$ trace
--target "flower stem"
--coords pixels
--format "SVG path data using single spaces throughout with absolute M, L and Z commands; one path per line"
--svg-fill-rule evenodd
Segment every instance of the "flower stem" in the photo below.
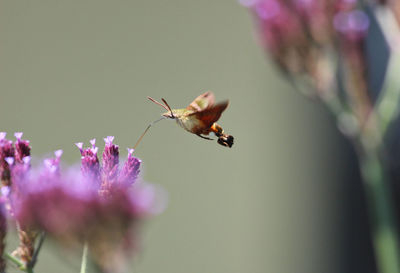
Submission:
M 26 270 L 27 273 L 34 273 L 33 268 L 31 267 L 27 267 Z
M 88 244 L 89 243 L 85 242 L 83 248 L 82 260 L 81 265 L 80 273 L 86 273 L 87 268 L 88 252 Z
M 360 159 L 361 170 L 366 189 L 367 199 L 369 210 L 370 220 L 372 223 L 372 238 L 377 266 L 380 273 L 400 273 L 400 265 L 399 260 L 400 254 L 395 221 L 392 196 L 390 194 L 388 181 L 386 179 L 384 170 L 381 159 L 380 159 L 376 150 L 373 149 L 366 152 Z
M 18 268 L 26 270 L 23 268 L 25 268 L 23 263 L 17 258 L 6 252 L 5 254 L 4 252 L 4 257 L 16 265 Z

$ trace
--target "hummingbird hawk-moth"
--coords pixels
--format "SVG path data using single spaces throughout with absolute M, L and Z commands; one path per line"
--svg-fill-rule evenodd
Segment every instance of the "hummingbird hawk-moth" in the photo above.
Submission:
M 217 142 L 222 145 L 227 147 L 231 147 L 234 141 L 234 137 L 225 133 L 221 126 L 216 123 L 224 110 L 228 107 L 230 101 L 225 101 L 215 104 L 215 98 L 212 92 L 208 91 L 198 97 L 185 108 L 179 109 L 171 109 L 165 99 L 162 99 L 163 104 L 150 97 L 147 98 L 167 110 L 167 112 L 162 114 L 162 118 L 174 119 L 183 129 L 200 137 L 205 139 L 214 140 L 206 136 L 213 132 L 218 138 Z M 151 126 L 150 124 L 146 131 Z

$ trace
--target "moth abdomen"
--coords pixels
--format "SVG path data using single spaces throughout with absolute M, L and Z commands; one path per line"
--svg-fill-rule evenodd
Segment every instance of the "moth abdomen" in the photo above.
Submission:
M 227 147 L 231 148 L 234 142 L 234 137 L 231 135 L 224 135 L 226 134 L 223 135 L 219 137 L 218 136 L 218 141 L 217 141 L 219 144 L 224 146 Z

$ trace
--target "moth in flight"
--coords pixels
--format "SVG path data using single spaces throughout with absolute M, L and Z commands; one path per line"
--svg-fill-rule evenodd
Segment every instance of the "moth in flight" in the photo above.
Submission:
M 217 142 L 222 145 L 228 147 L 232 147 L 234 141 L 234 137 L 225 133 L 221 126 L 216 123 L 224 110 L 228 107 L 229 102 L 225 101 L 215 104 L 215 98 L 212 92 L 208 91 L 198 97 L 185 108 L 179 109 L 171 109 L 165 99 L 162 99 L 163 104 L 150 97 L 147 98 L 167 110 L 167 112 L 162 114 L 162 118 L 174 119 L 183 129 L 200 137 L 205 139 L 212 140 L 212 139 L 206 136 L 213 132 L 218 138 Z M 152 124 L 150 124 L 145 132 L 149 129 Z

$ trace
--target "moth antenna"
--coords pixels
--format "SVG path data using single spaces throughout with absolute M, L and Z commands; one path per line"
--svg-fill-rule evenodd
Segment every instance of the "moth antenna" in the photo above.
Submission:
M 152 98 L 148 96 L 147 98 L 151 101 L 155 103 L 156 104 L 160 105 L 161 106 L 168 111 L 170 111 L 170 109 L 166 107 L 166 106 Z
M 152 126 L 158 122 L 164 119 L 165 119 L 165 117 L 161 117 L 161 118 L 150 123 L 139 138 L 133 148 L 135 150 L 139 143 L 140 143 L 144 136 L 150 128 Z
M 161 99 L 168 108 L 171 113 L 171 116 L 175 118 L 175 116 L 174 116 L 171 108 L 168 104 L 164 98 Z

